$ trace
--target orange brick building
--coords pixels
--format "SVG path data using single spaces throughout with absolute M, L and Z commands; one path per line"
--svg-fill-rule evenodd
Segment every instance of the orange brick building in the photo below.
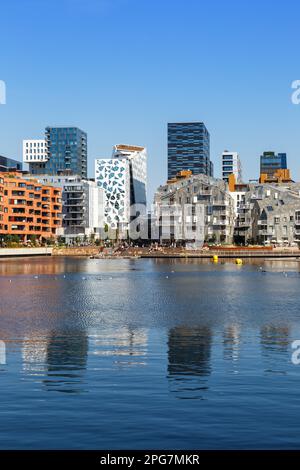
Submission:
M 50 238 L 56 238 L 56 229 L 61 227 L 62 220 L 61 216 L 62 212 L 62 208 L 61 189 L 56 187 L 43 185 L 34 179 L 24 179 L 21 173 L 11 172 L 6 173 L 2 172 L 0 175 L 0 237 L 6 235 L 18 235 L 21 241 L 26 242 L 33 237 L 41 241 Z

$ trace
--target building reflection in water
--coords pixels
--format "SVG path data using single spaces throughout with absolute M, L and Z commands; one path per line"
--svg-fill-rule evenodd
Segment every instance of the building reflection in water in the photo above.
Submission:
M 103 357 L 112 358 L 114 364 L 123 367 L 146 365 L 147 350 L 148 342 L 148 333 L 146 329 L 141 328 L 122 327 L 124 328 L 109 328 L 90 336 L 93 342 L 94 354 Z
M 55 332 L 49 334 L 42 339 L 34 339 L 26 338 L 23 343 L 22 353 L 23 361 L 23 371 L 32 376 L 45 385 L 49 391 L 57 391 L 67 393 L 79 393 L 83 391 L 84 376 L 87 364 L 88 348 L 88 337 L 84 330 L 68 332 L 60 331 L 59 334 Z
M 265 372 L 271 373 L 286 374 L 287 370 L 287 360 L 290 353 L 290 330 L 288 326 L 278 325 L 266 325 L 261 328 L 260 334 L 262 351 L 262 357 L 264 362 Z
M 224 357 L 225 360 L 229 360 L 233 362 L 237 361 L 239 357 L 240 347 L 240 329 L 238 325 L 233 324 L 225 327 L 223 335 Z
M 22 348 L 22 357 L 23 371 L 33 376 L 39 376 L 40 374 L 44 374 L 47 369 L 47 349 L 48 341 L 47 336 L 39 339 L 32 339 L 29 337 L 25 337 L 23 341 Z
M 168 340 L 168 377 L 171 387 L 171 391 L 175 393 L 178 398 L 185 399 L 201 399 L 205 398 L 205 391 L 208 390 L 208 377 L 211 372 L 211 353 L 212 335 L 211 330 L 208 326 L 192 328 L 183 326 L 173 328 L 169 331 Z

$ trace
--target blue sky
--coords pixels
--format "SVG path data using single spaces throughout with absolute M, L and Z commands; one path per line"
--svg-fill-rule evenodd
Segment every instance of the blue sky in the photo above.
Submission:
M 300 7 L 296 0 L 277 1 L 265 0 L 205 0 L 1 0 L 0 10 L 1 18 L 0 38 L 1 42 L 0 79 L 5 81 L 7 86 L 7 104 L 0 107 L 0 154 L 21 159 L 21 143 L 23 138 L 39 138 L 47 125 L 76 125 L 87 131 L 89 148 L 89 175 L 93 177 L 95 157 L 110 157 L 112 145 L 116 143 L 130 143 L 147 146 L 149 155 L 149 194 L 151 198 L 155 188 L 167 179 L 167 121 L 204 120 L 211 135 L 211 157 L 215 164 L 215 175 L 220 176 L 220 154 L 225 149 L 238 151 L 241 157 L 245 179 L 258 177 L 259 155 L 264 150 L 286 151 L 293 177 L 299 180 L 300 107 L 291 103 L 291 82 L 300 78 L 299 54 L 300 34 Z

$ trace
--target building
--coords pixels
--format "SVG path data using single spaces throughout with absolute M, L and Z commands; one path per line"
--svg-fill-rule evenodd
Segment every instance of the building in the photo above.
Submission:
M 275 171 L 273 175 L 269 175 L 263 172 L 260 176 L 259 182 L 263 184 L 270 183 L 279 183 L 277 184 L 283 183 L 287 183 L 292 182 L 290 171 L 289 169 L 279 169 Z
M 264 185 L 257 188 L 256 197 L 253 202 L 253 206 L 251 216 L 252 222 L 251 226 L 252 232 L 252 237 L 257 243 L 265 245 L 275 244 L 278 245 L 295 245 L 300 243 L 300 185 L 296 183 L 284 187 L 281 185 Z
M 19 161 L 2 156 L 0 156 L 0 172 L 18 171 L 22 171 L 22 163 Z
M 6 173 L 0 173 L 0 237 L 7 235 L 17 235 L 21 241 L 25 242 L 34 238 L 42 241 L 56 237 L 57 231 L 61 225 L 62 204 L 61 197 L 61 188 L 41 184 L 35 179 L 24 179 L 22 173 L 12 172 Z
M 269 177 L 273 177 L 276 171 L 279 170 L 286 170 L 287 168 L 287 157 L 286 153 L 281 153 L 275 154 L 275 152 L 271 152 L 270 151 L 262 153 L 264 154 L 260 156 L 260 175 L 266 174 Z
M 237 183 L 240 183 L 242 180 L 242 172 L 241 163 L 238 152 L 230 152 L 226 150 L 226 151 L 223 152 L 222 157 L 222 179 L 227 182 L 229 181 L 229 176 L 234 173 Z
M 87 178 L 87 134 L 76 127 L 47 127 L 45 131 L 45 140 L 27 140 L 23 141 L 23 161 L 29 164 L 29 172 L 34 175 L 55 175 L 62 171 L 67 171 L 71 174 L 78 175 L 83 178 Z
M 146 205 L 147 199 L 147 151 L 145 147 L 136 146 L 120 144 L 121 145 L 114 145 L 112 157 L 114 159 L 127 159 L 129 163 L 130 174 L 131 178 L 131 194 L 130 198 L 131 200 L 131 204 L 141 204 Z
M 168 123 L 168 178 L 169 180 L 175 177 L 181 170 L 190 170 L 194 175 L 201 174 L 209 176 L 213 176 L 213 165 L 210 159 L 210 135 L 203 122 L 186 122 L 184 123 Z
M 117 229 L 119 227 L 124 228 L 129 224 L 130 210 L 130 180 L 129 161 L 124 158 L 122 159 L 97 159 L 95 162 L 95 176 L 98 186 L 105 191 L 104 223 L 113 229 Z
M 291 182 L 283 183 L 284 182 L 276 183 L 234 184 L 234 176 L 231 174 L 229 184 L 230 194 L 234 200 L 235 212 L 235 220 L 234 237 L 235 241 L 243 244 L 252 243 L 267 245 L 273 244 L 280 245 L 292 245 L 300 242 L 300 212 L 300 184 Z
M 137 204 L 143 205 L 146 213 L 147 175 L 147 150 L 143 147 L 127 145 L 116 145 L 113 149 L 112 159 L 97 159 L 95 162 L 95 174 L 97 185 L 105 191 L 105 205 L 104 216 L 105 222 L 110 228 L 115 229 L 126 230 L 131 219 L 130 209 L 132 205 Z
M 76 175 L 66 175 L 63 174 L 54 176 L 49 175 L 39 176 L 39 181 L 48 184 L 54 185 L 61 188 L 62 192 L 62 225 L 57 234 L 61 236 L 69 243 L 79 238 L 84 239 L 85 237 L 99 239 L 100 233 L 104 228 L 104 191 L 92 180 L 84 180 L 80 177 Z
M 227 189 L 227 185 L 224 181 L 215 179 L 205 175 L 191 175 L 184 178 L 179 178 L 173 182 L 169 182 L 165 185 L 159 187 L 155 195 L 154 202 L 155 208 L 154 212 L 159 228 L 159 235 L 161 240 L 176 240 L 177 234 L 181 234 L 181 239 L 185 241 L 192 241 L 193 237 L 191 235 L 195 228 L 197 222 L 196 205 L 200 205 L 203 209 L 203 227 L 204 231 L 203 235 L 204 241 L 231 243 L 233 241 L 234 219 L 234 204 L 231 196 Z M 187 236 L 186 227 L 188 227 L 189 232 L 189 236 Z M 163 217 L 168 213 L 171 217 Z
M 35 140 L 23 140 L 23 163 L 25 163 L 33 166 L 33 170 L 35 164 L 44 163 L 48 162 L 48 154 L 46 140 L 37 139 Z

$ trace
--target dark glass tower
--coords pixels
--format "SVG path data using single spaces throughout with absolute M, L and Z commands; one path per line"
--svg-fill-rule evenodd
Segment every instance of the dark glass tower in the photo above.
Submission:
M 286 153 L 278 153 L 276 156 L 275 152 L 264 152 L 262 156 L 261 154 L 260 161 L 260 174 L 266 174 L 269 176 L 274 176 L 274 174 L 277 170 L 282 169 L 287 169 L 287 157 Z
M 58 172 L 67 171 L 72 174 L 87 178 L 87 134 L 78 128 L 74 127 L 47 127 L 45 132 L 47 151 L 47 162 L 36 162 L 30 163 L 30 172 L 33 174 L 43 174 L 56 175 Z
M 19 161 L 2 156 L 0 156 L 0 172 L 6 172 L 15 170 L 17 171 L 21 171 L 22 169 L 22 163 Z
M 187 123 L 168 123 L 168 179 L 174 178 L 180 170 L 191 170 L 193 174 L 204 174 L 209 176 L 213 176 L 213 165 L 210 159 L 210 138 L 209 133 L 203 122 L 191 122 Z

